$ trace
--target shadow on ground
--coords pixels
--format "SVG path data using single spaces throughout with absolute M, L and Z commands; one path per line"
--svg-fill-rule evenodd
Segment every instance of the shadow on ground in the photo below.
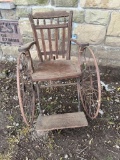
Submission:
M 17 92 L 16 85 L 16 75 L 15 77 L 16 68 L 15 64 L 6 62 L 0 64 L 0 99 L 0 160 L 63 160 L 67 159 L 72 160 L 119 160 L 120 156 L 120 116 L 120 76 L 119 69 L 115 69 L 108 67 L 100 67 L 101 80 L 106 84 L 115 88 L 112 92 L 106 92 L 103 88 L 102 93 L 102 98 L 101 111 L 96 119 L 92 121 L 88 118 L 89 125 L 88 127 L 72 129 L 56 130 L 49 133 L 47 139 L 42 139 L 37 136 L 33 129 L 29 129 L 22 123 L 22 119 L 20 113 L 18 102 Z M 52 105 L 59 106 L 57 109 L 58 113 L 69 110 L 69 112 L 76 111 L 76 87 L 71 88 L 66 88 L 57 90 L 58 96 L 58 101 L 53 100 L 57 96 L 53 92 L 49 91 L 42 90 L 43 101 L 42 102 L 42 106 L 47 106 L 44 112 L 48 113 L 52 112 Z M 64 100 L 61 103 L 66 102 L 69 104 L 74 101 L 73 106 L 69 105 L 69 108 L 64 107 L 62 108 L 60 102 L 61 94 Z M 49 100 L 49 106 L 48 101 L 49 97 L 51 97 L 52 101 Z M 67 90 L 68 94 L 65 94 Z

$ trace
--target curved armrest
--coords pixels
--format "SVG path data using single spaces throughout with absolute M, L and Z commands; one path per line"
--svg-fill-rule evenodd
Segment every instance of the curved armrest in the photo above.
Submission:
M 30 53 L 30 51 L 29 51 L 32 45 L 36 44 L 36 42 L 34 41 L 31 42 L 26 44 L 18 48 L 19 53 L 20 52 L 24 52 L 26 55 L 28 62 L 28 69 L 30 72 L 31 73 L 35 72 L 34 71 L 34 69 L 32 59 Z
M 76 40 L 72 39 L 70 40 L 72 41 L 80 47 L 83 48 L 90 45 L 88 44 L 90 43 L 80 43 Z
M 26 44 L 18 48 L 19 53 L 20 52 L 25 52 L 30 50 L 28 49 L 30 49 L 32 45 L 36 44 L 36 42 L 34 41 L 31 42 Z

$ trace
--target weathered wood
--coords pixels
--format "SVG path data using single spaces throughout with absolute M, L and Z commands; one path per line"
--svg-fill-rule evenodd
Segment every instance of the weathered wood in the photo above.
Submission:
M 83 127 L 88 126 L 88 123 L 86 118 L 84 112 L 74 112 L 74 113 L 58 114 L 56 115 L 42 116 L 40 114 L 37 120 L 36 126 L 36 130 L 37 132 L 46 131 L 58 129 L 69 128 Z
M 67 86 L 71 85 L 69 86 L 73 85 L 77 85 L 77 83 L 75 82 L 73 83 L 68 83 L 62 84 L 64 83 L 60 84 L 51 84 L 45 85 L 41 85 L 40 88 L 44 88 L 53 87 L 58 87 Z
M 71 45 L 71 40 L 70 40 L 72 36 L 72 21 L 73 13 L 74 12 L 70 11 L 69 16 L 69 24 L 68 29 L 69 27 L 68 32 L 68 44 L 67 48 L 68 52 L 66 56 L 68 56 L 66 58 L 67 60 L 70 59 Z
M 67 60 L 59 60 L 53 61 L 54 60 L 50 61 L 47 61 L 43 63 L 40 64 L 38 68 L 34 72 L 31 76 L 32 76 L 33 81 L 38 81 L 51 80 L 55 80 L 67 78 L 79 77 L 81 73 L 80 68 L 78 65 L 79 64 L 75 61 Z
M 32 75 L 33 71 L 34 72 L 33 62 L 30 54 L 30 51 L 26 51 L 26 55 L 28 62 L 28 69 Z
M 88 44 L 81 44 L 76 41 L 71 39 L 72 35 L 72 21 L 73 13 L 71 10 L 69 13 L 65 11 L 52 11 L 54 12 L 36 13 L 33 15 L 29 14 L 29 18 L 33 32 L 34 42 L 20 48 L 19 51 L 26 55 L 28 60 L 28 69 L 30 70 L 32 81 L 37 82 L 37 86 L 39 81 L 48 81 L 65 79 L 70 78 L 82 78 L 81 72 L 82 68 L 81 61 L 82 61 L 81 54 Z M 44 131 L 56 129 L 68 128 L 72 128 L 84 126 L 88 125 L 87 121 L 83 112 L 79 112 L 77 113 L 70 113 L 59 115 L 44 116 L 39 116 L 36 126 L 37 131 Z M 90 116 L 93 120 L 97 115 L 99 110 L 101 93 L 100 90 L 100 81 L 98 67 L 93 52 L 88 48 L 91 55 L 94 60 L 94 64 L 96 68 L 97 75 L 98 89 L 98 98 L 94 96 L 99 104 L 97 111 L 93 110 Z M 84 96 L 82 98 L 82 94 L 86 91 L 80 87 L 80 80 L 77 81 L 78 101 L 79 101 L 78 105 L 80 106 L 80 95 L 81 97 L 81 101 L 86 112 L 89 117 L 89 111 L 92 111 L 86 105 L 91 103 L 95 104 L 95 101 L 91 99 L 89 103 L 86 102 Z M 32 59 L 30 55 L 30 49 L 33 44 L 35 44 L 40 62 L 38 67 L 36 63 L 34 66 L 37 66 L 37 68 L 33 68 Z M 74 61 L 70 60 L 71 45 L 71 41 L 75 42 L 79 46 L 78 55 L 78 61 Z M 26 120 L 23 108 L 24 107 L 21 100 L 21 112 L 23 116 L 24 121 L 28 126 L 28 122 Z M 20 92 L 19 70 L 17 70 L 18 74 L 17 75 L 19 91 Z M 55 84 L 54 86 L 64 86 L 64 84 Z M 97 89 L 91 90 L 92 94 Z M 90 71 L 90 66 L 88 65 L 88 71 Z M 38 91 L 38 100 L 40 97 Z M 48 37 L 44 34 L 48 33 Z M 84 77 L 83 83 L 86 79 Z M 19 93 L 19 99 L 21 99 L 20 95 Z M 42 40 L 38 40 L 39 37 Z M 92 85 L 88 87 L 91 88 Z M 42 48 L 41 45 L 40 47 L 42 41 Z M 19 61 L 18 64 L 19 66 Z M 86 83 L 87 85 L 87 80 Z M 93 116 L 94 113 L 94 117 Z
M 56 53 L 56 57 L 58 60 L 58 33 L 59 35 L 58 29 L 55 29 L 55 43 Z
M 66 32 L 65 28 L 63 28 L 63 35 L 62 39 L 63 38 L 62 44 L 62 48 L 63 54 L 65 50 L 65 44 Z M 64 25 L 66 22 L 66 18 L 64 16 Z M 64 59 L 65 55 L 64 53 L 62 56 Z
M 56 51 L 53 51 L 53 49 L 51 54 L 51 51 L 46 51 L 46 54 L 49 55 L 55 54 L 56 56 Z M 62 56 L 62 55 L 67 53 L 67 50 L 64 51 L 66 52 L 60 51 L 58 51 L 58 55 Z M 41 51 L 41 54 L 44 55 L 44 53 L 45 52 Z M 51 43 L 52 45 L 52 42 Z M 52 46 L 51 45 L 51 47 L 52 47 Z
M 33 32 L 34 38 L 36 42 L 36 46 L 38 54 L 40 61 L 42 61 L 48 59 L 47 55 L 49 51 L 50 52 L 49 57 L 49 59 L 54 59 L 54 57 L 57 59 L 59 58 L 59 53 L 61 49 L 63 55 L 62 56 L 63 58 L 70 59 L 70 43 L 72 28 L 71 30 L 72 24 L 72 11 L 68 13 L 69 12 L 63 11 L 54 11 L 52 12 L 44 12 L 36 13 L 33 15 L 30 14 L 29 17 Z M 38 39 L 39 36 L 37 30 L 40 30 L 41 35 L 42 45 L 44 47 L 41 47 L 40 46 Z M 48 40 L 49 48 L 45 48 L 47 47 L 46 41 L 45 43 L 46 38 L 45 33 L 46 35 L 46 28 L 48 31 Z M 63 29 L 62 38 L 61 40 L 59 36 L 61 29 Z M 66 37 L 66 28 L 68 31 L 68 37 Z M 47 19 L 51 20 L 50 21 L 50 23 L 48 23 Z M 53 30 L 55 30 L 55 34 L 53 34 Z M 40 48 L 44 48 L 43 49 L 42 52 Z M 43 23 L 41 23 L 41 20 L 43 20 Z M 55 55 L 53 56 L 53 51 Z M 52 45 L 55 44 L 55 47 Z M 53 41 L 54 39 L 55 43 Z M 62 44 L 61 45 L 61 46 L 58 45 Z M 55 50 L 56 52 L 56 53 L 54 52 Z M 44 56 L 44 57 L 42 56 L 43 54 Z M 65 40 L 66 38 L 66 42 Z M 67 48 L 66 46 L 67 44 Z M 43 53 L 44 51 L 44 55 Z M 66 50 L 68 51 L 65 51 Z
M 65 49 L 65 28 L 63 28 L 62 41 L 62 52 L 64 53 Z M 63 59 L 65 56 L 65 55 L 66 54 L 62 54 Z
M 67 22 L 66 24 L 60 24 L 56 25 L 58 24 L 45 25 L 36 25 L 35 28 L 38 29 L 49 29 L 62 28 L 67 28 L 68 26 Z
M 25 52 L 29 50 L 30 50 L 31 47 L 35 44 L 37 43 L 34 41 L 31 42 L 26 44 L 18 48 L 18 51 L 21 52 Z
M 43 21 L 44 25 L 46 25 L 46 20 L 44 18 Z
M 59 49 L 58 51 L 59 39 L 59 31 L 56 27 L 55 32 L 55 41 L 56 53 L 56 59 L 58 59 L 58 55 Z M 57 24 L 59 24 L 59 18 L 57 18 Z
M 69 13 L 65 11 L 50 11 L 52 12 L 47 12 L 41 13 L 43 12 L 38 12 L 33 15 L 33 18 L 38 18 L 45 19 L 54 18 L 65 17 L 69 16 Z
M 33 32 L 34 39 L 36 42 L 36 47 L 38 54 L 39 59 L 42 63 L 43 62 L 43 58 L 41 54 L 40 45 L 39 45 L 37 33 L 35 27 L 33 17 L 31 14 L 29 14 L 29 18 Z
M 43 29 L 40 29 L 41 36 L 43 48 L 45 59 L 47 59 L 46 48 L 44 37 Z
M 48 29 L 48 34 L 49 46 L 50 51 L 49 54 L 50 59 L 52 59 L 52 44 L 51 35 L 51 31 L 52 30 Z M 46 54 L 48 54 L 47 52 Z
M 39 25 L 39 19 L 37 19 L 37 25 Z

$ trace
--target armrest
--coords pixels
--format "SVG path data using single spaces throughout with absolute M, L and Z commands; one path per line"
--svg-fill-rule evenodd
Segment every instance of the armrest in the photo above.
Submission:
M 34 41 L 29 43 L 28 43 L 18 48 L 19 53 L 20 52 L 25 52 L 30 50 L 28 49 L 30 49 L 32 45 L 36 44 L 36 42 Z
M 79 47 L 84 48 L 87 46 L 89 46 L 89 43 L 80 43 L 76 40 L 72 39 L 70 40 L 72 41 L 78 45 Z
M 35 72 L 34 71 L 34 69 L 32 59 L 30 53 L 30 51 L 29 51 L 32 45 L 36 44 L 36 42 L 34 41 L 31 42 L 26 44 L 18 48 L 19 53 L 20 52 L 24 52 L 26 55 L 28 62 L 28 69 L 30 72 L 31 73 Z

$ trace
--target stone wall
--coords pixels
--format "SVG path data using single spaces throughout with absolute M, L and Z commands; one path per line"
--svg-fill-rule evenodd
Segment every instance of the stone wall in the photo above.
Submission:
M 19 24 L 20 30 L 22 37 L 24 43 L 31 41 L 33 36 L 32 37 L 32 32 L 29 23 L 28 18 L 28 14 L 31 13 L 46 11 L 59 10 L 73 10 L 73 34 L 77 34 L 77 40 L 82 43 L 86 42 L 90 44 L 99 60 L 99 62 L 105 65 L 115 65 L 120 66 L 120 1 L 118 0 L 13 0 L 15 7 L 11 9 L 1 9 L 0 12 L 0 19 L 19 19 Z M 1 58 L 5 59 L 4 58 L 6 54 L 7 55 L 12 56 L 12 55 L 17 56 L 18 54 L 17 50 L 18 46 L 7 46 L 1 45 L 0 48 L 0 52 Z M 73 46 L 73 54 L 74 52 L 74 44 Z

